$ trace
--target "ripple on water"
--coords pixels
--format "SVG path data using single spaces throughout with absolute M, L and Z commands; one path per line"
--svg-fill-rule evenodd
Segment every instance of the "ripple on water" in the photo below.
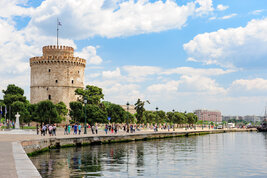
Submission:
M 53 150 L 31 158 L 33 162 L 43 177 L 85 177 L 97 177 L 101 176 L 108 177 L 135 177 L 139 176 L 150 177 L 239 177 L 267 177 L 267 137 L 265 133 L 236 133 L 214 134 L 199 136 L 166 139 L 125 143 L 121 143 L 101 145 L 97 145 L 79 148 L 69 148 L 57 150 Z

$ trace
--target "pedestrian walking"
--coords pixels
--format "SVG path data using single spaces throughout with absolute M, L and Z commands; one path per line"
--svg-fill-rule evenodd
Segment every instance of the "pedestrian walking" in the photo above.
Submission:
M 95 130 L 96 134 L 98 134 L 98 127 L 96 123 Z
M 54 124 L 53 126 L 52 135 L 56 136 L 56 125 Z
M 93 124 L 91 127 L 92 134 L 94 134 L 94 130 L 95 126 Z
M 66 124 L 64 130 L 64 135 L 68 135 L 68 124 Z
M 37 135 L 39 135 L 39 124 L 37 124 L 36 127 Z
M 81 124 L 79 124 L 78 126 L 79 136 L 81 132 Z
M 104 128 L 106 135 L 108 130 L 108 125 L 106 123 L 105 128 L 105 130 Z
M 117 125 L 114 125 L 114 129 L 116 135 L 117 133 Z
M 45 124 L 42 128 L 42 135 L 45 136 L 47 128 L 46 129 L 46 125 Z
M 77 132 L 78 127 L 76 123 L 75 122 L 74 129 L 74 133 L 76 136 Z
M 50 136 L 52 136 L 52 134 L 53 126 L 51 125 L 49 125 L 48 130 Z
M 70 134 L 71 130 L 71 126 L 69 124 L 68 126 L 68 134 Z

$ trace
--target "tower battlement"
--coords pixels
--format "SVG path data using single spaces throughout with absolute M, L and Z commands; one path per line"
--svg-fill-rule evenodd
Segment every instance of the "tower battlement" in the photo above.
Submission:
M 34 57 L 30 58 L 30 66 L 34 65 L 43 64 L 54 64 L 59 63 L 57 64 L 76 65 L 80 65 L 85 67 L 86 63 L 86 60 L 82 58 L 69 56 L 43 56 L 39 57 Z
M 73 56 L 74 54 L 74 48 L 69 46 L 62 46 L 51 45 L 47 46 L 44 46 L 42 50 L 43 52 L 43 56 Z

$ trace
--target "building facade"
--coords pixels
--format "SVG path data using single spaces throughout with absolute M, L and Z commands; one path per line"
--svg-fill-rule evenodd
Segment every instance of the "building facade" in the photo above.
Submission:
M 135 106 L 136 105 L 129 105 L 128 110 L 128 112 L 132 113 L 130 114 L 135 114 L 136 113 Z M 121 105 L 122 108 L 126 111 L 127 111 L 127 105 Z
M 194 113 L 198 116 L 198 120 L 207 121 L 218 122 L 222 122 L 222 116 L 220 111 L 216 111 L 208 110 L 198 109 L 200 110 L 195 110 Z
M 31 76 L 30 95 L 30 99 L 31 103 L 37 103 L 44 100 L 50 100 L 54 103 L 63 102 L 69 107 L 69 102 L 78 100 L 75 94 L 75 90 L 79 88 L 84 88 L 84 71 L 86 64 L 86 60 L 78 57 L 74 57 L 74 48 L 67 46 L 45 46 L 42 48 L 43 54 L 41 57 L 34 57 L 30 58 Z

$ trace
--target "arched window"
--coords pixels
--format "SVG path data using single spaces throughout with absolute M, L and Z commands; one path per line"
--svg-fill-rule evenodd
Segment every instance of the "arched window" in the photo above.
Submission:
M 73 85 L 74 81 L 74 80 L 71 81 Z
M 51 95 L 48 95 L 48 99 L 51 100 Z
M 55 80 L 56 83 L 58 83 L 58 80 Z
M 51 69 L 48 69 L 48 72 L 51 72 Z

